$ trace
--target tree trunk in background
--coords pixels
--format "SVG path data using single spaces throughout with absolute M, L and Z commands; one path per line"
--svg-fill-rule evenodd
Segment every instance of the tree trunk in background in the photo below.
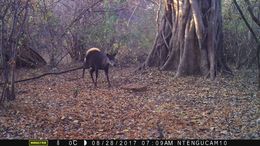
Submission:
M 222 17 L 221 12 L 221 0 L 165 0 L 165 12 L 162 18 L 162 24 L 157 37 L 156 37 L 154 46 L 152 50 L 145 61 L 144 66 L 152 67 L 153 66 L 159 66 L 163 70 L 171 70 L 176 71 L 176 77 L 181 76 L 202 74 L 208 76 L 212 79 L 214 79 L 217 71 L 224 71 L 229 73 L 233 73 L 227 66 L 224 58 L 223 47 Z
M 257 41 L 257 61 L 258 75 L 258 91 L 260 91 L 260 41 Z M 260 20 L 260 19 L 259 18 L 259 20 Z
M 3 75 L 4 81 L 4 85 L 1 97 L 0 102 L 4 101 L 6 99 L 10 100 L 14 100 L 15 98 L 15 75 L 16 63 L 17 49 L 18 43 L 20 39 L 24 29 L 24 25 L 26 21 L 28 12 L 29 4 L 29 0 L 25 0 L 23 6 L 23 1 L 7 1 L 4 6 L 6 6 L 5 9 L 4 13 L 1 17 L 0 15 L 1 25 L 1 47 L 2 51 L 1 51 L 3 59 L 3 69 L 4 73 Z M 10 11 L 10 15 L 6 15 L 8 11 Z M 10 30 L 9 33 L 11 34 L 8 34 L 8 29 Z
M 6 47 L 6 42 L 3 40 L 6 40 L 6 25 L 4 21 L 2 19 L 1 22 L 1 49 L 3 69 L 3 76 L 4 84 L 0 100 L 0 103 L 5 100 L 5 98 L 9 97 L 10 96 L 9 81 L 9 72 L 7 61 L 8 63 L 8 59 Z
M 9 64 L 10 68 L 10 83 L 11 93 L 9 97 L 7 98 L 10 100 L 14 100 L 15 98 L 15 76 L 16 60 L 16 51 L 17 47 L 16 42 L 17 41 L 15 35 L 14 35 L 16 30 L 17 32 L 18 15 L 17 16 L 18 12 L 18 5 L 17 1 L 13 3 L 14 14 L 13 17 L 13 21 L 11 34 L 9 40 L 9 46 L 11 46 L 11 52 Z

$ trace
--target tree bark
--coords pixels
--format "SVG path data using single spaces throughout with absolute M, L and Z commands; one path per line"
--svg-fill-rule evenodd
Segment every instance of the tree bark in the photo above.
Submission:
M 3 18 L 2 16 L 1 25 L 1 34 L 2 36 L 1 40 L 2 56 L 3 72 L 3 76 L 4 84 L 2 93 L 1 98 L 1 102 L 5 100 L 5 98 L 9 96 L 10 95 L 9 84 L 9 72 L 7 61 L 8 63 L 8 59 L 6 47 L 6 42 L 3 40 L 6 40 L 6 35 L 5 37 L 6 31 L 6 27 L 5 27 L 6 25 L 3 19 Z
M 212 79 L 215 78 L 217 71 L 224 71 L 232 74 L 231 70 L 227 66 L 224 58 L 223 47 L 222 16 L 221 13 L 221 1 L 217 0 L 166 0 L 165 11 L 161 21 L 162 24 L 156 37 L 154 45 L 145 62 L 142 67 L 148 67 L 159 66 L 163 70 L 169 70 L 176 71 L 176 77 L 190 75 L 203 75 L 208 76 Z
M 11 80 L 10 78 L 11 93 L 9 97 L 8 95 L 8 99 L 10 100 L 14 100 L 15 98 L 15 84 L 14 86 L 15 78 L 15 72 L 16 60 L 15 62 L 16 54 L 16 43 L 15 43 L 16 41 L 15 34 L 14 34 L 17 29 L 18 17 L 17 12 L 18 14 L 18 5 L 17 1 L 14 1 L 13 4 L 14 13 L 13 17 L 13 21 L 11 34 L 9 40 L 9 41 L 11 48 L 11 56 L 10 60 L 8 64 L 10 65 L 10 74 Z
M 9 97 L 10 93 L 9 86 L 9 72 L 7 61 L 8 63 L 8 56 L 6 48 L 7 46 L 6 42 L 7 38 L 6 33 L 7 35 L 6 25 L 5 20 L 4 20 L 9 8 L 10 8 L 10 5 L 7 5 L 5 9 L 3 14 L 1 16 L 1 48 L 3 69 L 3 76 L 4 84 L 1 96 L 0 103 L 5 100 L 5 98 Z

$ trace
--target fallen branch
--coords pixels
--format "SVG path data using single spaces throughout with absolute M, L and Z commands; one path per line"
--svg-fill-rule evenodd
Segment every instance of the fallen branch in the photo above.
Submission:
M 72 69 L 59 72 L 53 72 L 45 73 L 43 74 L 32 78 L 24 79 L 16 81 L 14 82 L 16 83 L 28 81 L 38 79 L 45 76 L 50 75 L 58 75 L 73 71 L 75 71 L 83 68 L 82 67 L 81 65 L 80 67 L 79 67 Z M 1 82 L 0 85 L 1 85 L 5 84 Z

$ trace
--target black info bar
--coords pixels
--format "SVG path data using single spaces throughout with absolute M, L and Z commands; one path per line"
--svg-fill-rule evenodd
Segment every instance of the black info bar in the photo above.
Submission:
M 211 140 L 203 139 L 205 140 L 198 139 L 168 140 L 139 140 L 141 139 L 135 140 L 63 140 L 31 140 L 17 140 L 11 139 L 13 140 L 0 140 L 0 146 L 233 146 L 242 145 L 259 146 L 260 144 L 260 139 L 256 140 Z

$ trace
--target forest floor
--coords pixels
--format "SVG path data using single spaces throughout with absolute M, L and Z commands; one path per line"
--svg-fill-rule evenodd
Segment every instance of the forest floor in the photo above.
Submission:
M 30 139 L 140 139 L 184 139 L 188 138 L 205 139 L 260 139 L 260 115 L 259 110 L 260 104 L 260 95 L 257 91 L 256 73 L 251 70 L 246 70 L 242 72 L 234 71 L 235 77 L 220 75 L 213 81 L 199 77 L 187 77 L 174 79 L 174 73 L 163 71 L 161 72 L 156 69 L 150 69 L 134 73 L 135 67 L 119 68 L 113 68 L 110 72 L 111 88 L 108 87 L 103 71 L 100 71 L 97 88 L 94 87 L 88 72 L 86 72 L 84 80 L 81 78 L 82 70 L 75 71 L 60 75 L 54 75 L 46 76 L 36 80 L 18 83 L 16 87 L 17 96 L 15 101 L 11 101 L 0 104 L 0 139 L 19 139 L 23 138 Z M 19 70 L 19 76 L 23 77 L 28 76 L 35 76 L 39 74 L 39 70 Z

